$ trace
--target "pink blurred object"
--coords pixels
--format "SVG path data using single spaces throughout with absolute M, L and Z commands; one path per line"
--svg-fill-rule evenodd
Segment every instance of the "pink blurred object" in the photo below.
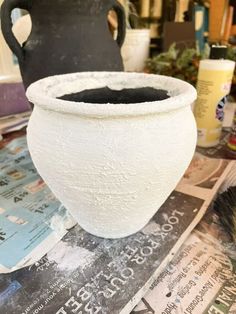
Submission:
M 0 117 L 13 114 L 24 112 L 30 110 L 30 106 L 28 101 L 25 95 L 25 91 L 22 82 L 0 82 Z

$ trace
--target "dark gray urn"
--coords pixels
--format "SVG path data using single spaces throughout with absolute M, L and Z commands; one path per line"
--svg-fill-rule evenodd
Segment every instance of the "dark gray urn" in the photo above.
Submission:
M 25 88 L 34 82 L 41 78 L 53 75 L 85 71 L 123 71 L 123 65 L 120 50 L 125 37 L 125 14 L 121 5 L 115 0 L 5 0 L 2 5 L 1 10 L 1 26 L 4 37 L 9 46 L 18 58 L 20 68 Z M 19 8 L 27 10 L 31 16 L 32 24 L 32 30 L 27 40 L 22 48 L 14 36 L 12 30 L 11 12 L 15 8 Z M 112 37 L 108 24 L 107 17 L 108 13 L 112 8 L 116 11 L 118 18 L 118 34 L 116 42 Z

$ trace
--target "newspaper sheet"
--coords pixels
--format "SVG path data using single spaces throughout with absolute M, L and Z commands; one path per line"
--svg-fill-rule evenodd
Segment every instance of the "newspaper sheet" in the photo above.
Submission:
M 27 147 L 25 135 L 12 141 L 0 150 L 0 273 L 10 272 L 35 262 L 45 254 L 67 233 L 67 229 L 75 225 L 75 223 L 69 215 L 66 210 L 54 196 L 38 174 L 31 160 Z
M 0 134 L 6 134 L 10 132 L 21 130 L 23 128 L 28 125 L 28 123 L 31 113 L 31 111 L 21 113 L 12 115 L 1 117 L 0 118 Z
M 228 236 L 220 224 L 217 215 L 210 209 L 202 221 L 189 237 L 182 247 L 180 251 L 166 268 L 150 287 L 149 291 L 131 313 L 134 314 L 193 314 L 236 314 L 236 244 L 231 242 Z

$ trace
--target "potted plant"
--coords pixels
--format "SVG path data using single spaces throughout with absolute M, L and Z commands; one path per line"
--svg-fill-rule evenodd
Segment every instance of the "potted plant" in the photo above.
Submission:
M 170 46 L 167 52 L 163 52 L 151 58 L 146 60 L 146 68 L 149 73 L 151 73 L 170 76 L 178 78 L 188 82 L 195 86 L 196 86 L 198 71 L 199 62 L 202 57 L 198 51 L 194 48 L 187 48 L 182 51 L 176 48 L 176 44 L 175 43 Z
M 150 40 L 150 29 L 142 28 L 140 24 L 139 17 L 133 4 L 128 0 L 119 0 L 122 5 L 124 6 L 126 14 L 126 23 L 127 27 L 126 32 L 126 37 L 123 45 L 121 51 L 124 64 L 125 71 L 132 72 L 141 72 L 144 70 L 146 61 L 149 56 Z

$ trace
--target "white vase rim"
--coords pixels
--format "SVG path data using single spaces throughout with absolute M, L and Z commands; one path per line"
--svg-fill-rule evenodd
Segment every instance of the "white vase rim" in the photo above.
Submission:
M 195 88 L 187 82 L 171 77 L 153 74 L 120 72 L 82 72 L 78 73 L 66 74 L 48 77 L 40 80 L 30 85 L 26 93 L 28 98 L 35 106 L 45 110 L 54 111 L 76 115 L 102 118 L 124 116 L 132 116 L 156 114 L 168 112 L 188 106 L 196 100 L 197 94 Z M 118 90 L 126 88 L 133 88 L 150 87 L 167 90 L 170 97 L 164 100 L 149 102 L 122 104 L 115 104 L 109 103 L 99 104 L 79 102 L 68 101 L 56 98 L 67 94 L 74 93 L 89 89 L 101 88 L 107 86 L 112 89 Z

